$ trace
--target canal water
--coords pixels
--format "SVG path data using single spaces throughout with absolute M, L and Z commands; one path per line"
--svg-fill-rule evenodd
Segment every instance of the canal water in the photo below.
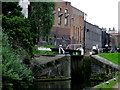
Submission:
M 80 77 L 82 78 L 68 80 L 64 81 L 49 81 L 43 82 L 45 81 L 41 82 L 34 82 L 34 85 L 28 90 L 33 90 L 48 89 L 54 89 L 52 88 L 57 89 L 66 89 L 77 90 L 90 89 L 91 87 L 95 87 L 94 86 L 99 84 L 101 82 L 94 82 L 96 81 L 92 82 L 94 81 L 84 80 L 83 77 Z
M 87 81 L 73 80 L 68 80 L 66 81 L 55 81 L 41 82 L 35 82 L 34 84 L 30 89 L 30 90 L 34 90 L 47 89 L 53 89 L 51 88 L 60 89 L 66 89 L 64 88 L 68 89 L 66 88 L 76 90 L 89 89 L 94 86 L 100 83 L 101 82 L 95 82 Z

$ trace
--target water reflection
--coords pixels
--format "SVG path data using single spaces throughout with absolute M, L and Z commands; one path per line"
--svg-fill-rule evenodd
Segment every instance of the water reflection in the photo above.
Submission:
M 71 88 L 71 80 L 66 80 L 68 81 L 55 81 L 41 82 L 35 82 L 33 87 L 30 89 L 34 89 L 34 90 L 42 88 Z
M 87 81 L 83 81 L 77 80 L 79 81 L 75 80 L 77 81 L 73 80 L 68 80 L 66 81 L 54 81 L 40 82 L 36 82 L 35 81 L 34 86 L 31 87 L 30 90 L 40 90 L 42 88 L 43 90 L 43 88 L 47 89 L 50 88 L 48 89 L 56 88 L 60 89 L 61 88 L 67 88 L 65 89 L 69 88 L 74 90 L 78 89 L 76 90 L 80 89 L 78 90 L 86 89 L 90 88 L 100 83 L 98 82 L 93 82 Z

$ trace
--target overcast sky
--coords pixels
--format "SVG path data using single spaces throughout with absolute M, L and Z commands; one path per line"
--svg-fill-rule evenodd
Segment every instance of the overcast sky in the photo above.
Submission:
M 63 1 L 67 1 L 71 2 L 72 6 L 73 6 L 79 9 L 87 14 L 87 21 L 91 23 L 100 26 L 98 27 L 103 27 L 108 29 L 111 28 L 115 27 L 115 29 L 118 29 L 118 3 L 120 0 L 65 0 Z

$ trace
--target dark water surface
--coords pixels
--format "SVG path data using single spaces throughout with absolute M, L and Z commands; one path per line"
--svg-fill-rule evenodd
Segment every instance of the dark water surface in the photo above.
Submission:
M 28 90 L 42 90 L 43 89 L 47 90 L 52 89 L 50 90 L 55 89 L 65 89 L 78 90 L 89 89 L 94 86 L 100 83 L 101 82 L 97 82 L 85 81 L 81 81 L 78 79 L 79 80 L 74 80 L 60 81 L 54 81 L 40 82 L 35 82 L 34 85 Z

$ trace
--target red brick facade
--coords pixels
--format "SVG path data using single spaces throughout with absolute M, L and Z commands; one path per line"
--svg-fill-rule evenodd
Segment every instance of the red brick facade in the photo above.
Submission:
M 59 2 L 56 4 L 55 11 L 55 18 L 53 28 L 52 28 L 50 37 L 54 37 L 54 41 L 55 40 L 58 38 L 62 40 L 64 42 L 62 43 L 56 42 L 60 44 L 57 45 L 62 44 L 64 47 L 65 47 L 69 44 L 83 44 L 84 42 L 84 33 L 83 35 L 84 31 L 84 13 L 81 11 L 70 5 L 72 4 L 69 2 Z M 62 15 L 60 16 L 61 20 L 61 23 L 59 22 L 60 18 L 59 20 L 59 15 Z M 67 19 L 67 23 L 66 25 L 65 19 Z M 64 43 L 65 44 L 66 42 L 66 45 L 63 45 Z M 66 12 L 65 10 L 67 10 L 67 14 Z M 53 44 L 56 45 L 58 44 Z
M 111 43 L 111 45 L 114 50 L 117 48 L 120 48 L 120 33 L 115 33 L 111 34 L 111 39 L 110 37 Z
M 72 7 L 72 17 L 71 24 L 72 22 L 71 27 L 71 40 L 72 38 L 71 43 L 72 44 L 83 44 L 84 42 L 84 13 L 76 8 L 74 7 Z

